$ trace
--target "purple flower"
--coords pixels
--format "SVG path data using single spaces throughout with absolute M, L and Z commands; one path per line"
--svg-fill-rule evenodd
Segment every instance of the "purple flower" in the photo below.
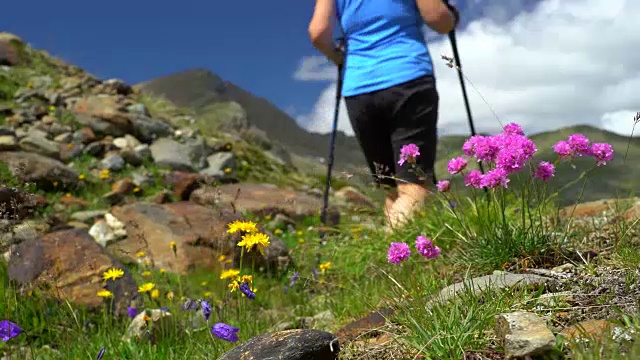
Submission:
M 239 287 L 241 292 L 249 299 L 255 299 L 256 295 L 255 294 L 247 283 L 241 283 Z
M 539 179 L 545 182 L 549 179 L 554 176 L 555 169 L 553 164 L 550 163 L 545 161 L 541 161 L 535 171 L 535 178 Z
M 497 168 L 492 170 L 491 170 L 486 173 L 482 176 L 481 185 L 483 187 L 494 188 L 498 186 L 502 186 L 506 188 L 509 181 L 510 181 L 507 176 L 507 172 L 501 168 Z
M 553 147 L 554 151 L 557 154 L 562 158 L 566 158 L 571 156 L 573 152 L 571 147 L 569 143 L 565 140 L 561 140 L 556 143 Z
M 491 137 L 482 137 L 478 142 L 475 147 L 475 157 L 480 161 L 490 162 L 494 161 L 497 154 L 500 148 L 498 143 L 497 138 Z
M 289 288 L 294 286 L 296 281 L 299 279 L 300 275 L 300 273 L 299 272 L 295 272 L 290 278 Z
M 206 300 L 202 300 L 200 303 L 205 319 L 208 321 L 210 316 L 212 312 L 212 310 L 211 306 Z
M 400 242 L 392 242 L 388 251 L 387 259 L 389 263 L 398 264 L 405 260 L 409 257 L 411 252 L 409 247 L 406 243 Z
M 515 123 L 510 123 L 506 125 L 505 125 L 502 131 L 506 134 L 517 135 L 524 135 L 524 132 L 521 126 Z
M 483 177 L 482 173 L 478 170 L 472 170 L 468 173 L 467 173 L 464 179 L 465 183 L 465 186 L 471 186 L 477 189 L 482 187 L 482 177 Z
M 169 312 L 169 308 L 165 306 L 164 306 L 160 308 L 160 310 L 165 312 Z
M 574 154 L 578 156 L 589 155 L 589 149 L 590 142 L 588 138 L 581 134 L 573 134 L 568 137 L 568 143 L 572 150 Z
M 137 316 L 138 312 L 137 308 L 133 307 L 128 307 L 127 312 L 128 316 L 133 319 L 134 318 Z
M 439 192 L 448 192 L 450 189 L 450 181 L 446 180 L 442 180 L 438 182 L 436 186 Z
M 465 169 L 468 163 L 466 159 L 460 156 L 452 159 L 449 162 L 447 168 L 450 174 L 456 174 L 460 172 Z
M 97 356 L 96 360 L 101 360 L 105 353 L 105 349 L 106 350 L 104 346 L 100 349 L 100 350 Z
M 2 320 L 0 323 L 0 341 L 4 342 L 8 341 L 16 337 L 25 331 L 18 325 L 8 320 Z
M 419 149 L 417 145 L 413 144 L 403 145 L 400 151 L 400 159 L 397 163 L 402 166 L 405 162 L 407 162 L 411 164 L 415 163 L 415 158 L 420 155 Z
M 421 235 L 416 238 L 416 242 L 415 246 L 418 252 L 424 257 L 431 259 L 436 257 L 440 255 L 440 248 L 434 245 L 432 240 Z
M 508 174 L 513 173 L 521 169 L 524 165 L 527 160 L 524 153 L 519 149 L 515 147 L 508 147 L 503 149 L 497 154 L 496 161 L 496 167 L 505 170 Z
M 596 159 L 596 166 L 606 165 L 608 161 L 611 161 L 614 157 L 614 150 L 611 144 L 605 143 L 592 143 L 589 153 Z
M 235 342 L 239 340 L 238 334 L 239 328 L 234 327 L 224 323 L 216 323 L 212 328 L 212 334 L 217 337 L 223 340 L 230 342 Z

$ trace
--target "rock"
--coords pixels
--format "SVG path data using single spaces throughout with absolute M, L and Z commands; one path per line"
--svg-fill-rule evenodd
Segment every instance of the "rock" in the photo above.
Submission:
M 170 312 L 162 309 L 143 310 L 132 320 L 122 340 L 127 342 L 138 341 L 149 341 L 154 344 L 163 340 L 165 336 L 176 333 L 176 325 Z
M 136 186 L 132 180 L 128 178 L 125 178 L 118 180 L 112 184 L 111 191 L 117 193 L 124 195 L 128 195 L 132 193 L 136 187 Z
M 237 266 L 240 259 L 240 249 L 236 244 L 240 239 L 238 234 L 226 234 L 227 224 L 240 218 L 228 209 L 216 210 L 185 201 L 166 204 L 158 204 L 139 202 L 112 208 L 111 212 L 116 218 L 124 220 L 129 237 L 107 247 L 114 254 L 136 261 L 135 254 L 142 249 L 150 258 L 154 266 L 184 275 L 197 268 L 202 269 L 221 270 L 221 265 L 217 259 L 221 255 L 234 260 Z M 255 251 L 244 255 L 245 266 L 255 260 L 256 269 L 263 267 L 269 270 L 277 270 L 287 266 L 290 260 L 287 248 L 283 241 L 270 235 L 271 244 L 266 248 L 264 257 Z M 173 240 L 176 244 L 177 251 L 175 254 L 169 245 Z
M 575 265 L 574 265 L 570 263 L 567 263 L 553 268 L 550 270 L 554 273 L 559 273 L 557 274 L 571 272 L 575 269 Z
M 308 359 L 319 360 L 335 360 L 339 359 L 340 347 L 338 339 L 331 333 L 319 330 L 305 329 L 300 330 L 288 330 L 263 334 L 252 338 L 228 352 L 222 355 L 218 360 L 247 360 L 270 359 L 293 360 L 304 360 Z
M 357 338 L 361 335 L 374 329 L 379 328 L 386 324 L 388 318 L 396 312 L 391 308 L 384 308 L 379 310 L 374 311 L 359 319 L 349 323 L 336 332 L 336 335 L 339 336 L 341 342 L 352 340 Z
M 600 340 L 607 337 L 617 326 L 609 320 L 586 320 L 576 324 L 569 326 L 562 330 L 559 334 L 566 343 L 584 341 L 594 341 L 600 342 Z
M 346 186 L 335 192 L 335 196 L 340 199 L 348 203 L 369 208 L 377 208 L 374 202 L 356 189 L 355 187 Z
M 12 151 L 17 149 L 18 148 L 18 144 L 14 135 L 0 135 L 0 151 Z
M 197 144 L 182 144 L 169 138 L 160 138 L 150 146 L 152 156 L 156 164 L 160 166 L 167 166 L 174 170 L 189 172 L 195 172 L 203 167 L 205 161 L 204 157 L 205 153 L 205 149 Z
M 61 162 L 38 154 L 18 151 L 19 152 L 0 152 L 0 161 L 8 166 L 14 176 L 18 177 L 22 182 L 36 183 L 41 190 L 50 190 L 54 188 L 62 189 L 66 189 L 74 187 L 78 185 L 78 173 Z
M 580 203 L 576 205 L 568 206 L 560 209 L 559 216 L 561 219 L 578 218 L 591 218 L 606 215 L 614 215 L 619 210 L 627 205 L 631 205 L 629 209 L 640 208 L 640 198 L 632 198 L 630 199 L 606 199 L 588 202 Z
M 8 271 L 10 279 L 17 282 L 21 287 L 26 288 L 33 286 L 48 290 L 49 295 L 61 301 L 67 301 L 79 306 L 85 306 L 91 309 L 97 309 L 107 302 L 96 294 L 106 288 L 113 293 L 112 303 L 115 314 L 126 316 L 128 307 L 137 291 L 137 286 L 129 271 L 102 249 L 86 231 L 75 229 L 52 232 L 47 234 L 38 239 L 30 239 L 19 244 L 14 248 L 10 259 Z M 124 270 L 124 276 L 114 281 L 108 281 L 106 287 L 102 285 L 102 273 L 113 267 Z
M 47 139 L 47 133 L 33 128 L 28 131 L 27 136 L 19 141 L 20 147 L 23 151 L 32 152 L 38 153 L 47 157 L 59 159 L 59 152 L 60 154 L 59 144 L 54 141 Z
M 284 322 L 279 324 L 275 327 L 274 331 L 281 331 L 295 329 L 324 329 L 328 327 L 336 321 L 335 317 L 331 311 L 327 310 L 317 314 L 313 316 L 299 317 L 298 316 L 294 322 Z
M 529 312 L 515 312 L 511 313 L 503 313 L 495 315 L 495 332 L 497 336 L 501 341 L 505 351 L 505 355 L 506 359 L 510 359 L 521 358 L 527 356 L 542 356 L 547 355 L 552 350 L 556 343 L 556 339 L 552 332 L 548 329 L 545 321 L 533 313 Z
M 483 276 L 467 280 L 466 281 L 450 285 L 443 289 L 435 300 L 446 301 L 456 297 L 460 293 L 472 286 L 473 292 L 477 294 L 487 289 L 499 289 L 517 286 L 534 286 L 556 284 L 555 279 L 532 274 L 517 274 L 504 272 L 503 274 L 496 274 Z
M 28 220 L 13 226 L 9 226 L 0 233 L 0 252 L 4 253 L 9 250 L 9 248 L 24 241 L 32 239 L 36 239 L 46 232 L 50 230 L 49 224 L 40 220 Z
M 0 66 L 16 66 L 20 64 L 20 58 L 19 53 L 15 46 L 8 40 L 1 39 L 0 42 Z
M 241 183 L 243 184 L 226 184 L 215 188 L 211 187 L 205 187 L 195 190 L 191 196 L 190 200 L 205 206 L 218 205 L 233 205 L 238 212 L 248 211 L 258 216 L 274 215 L 280 213 L 285 215 L 296 221 L 300 221 L 309 216 L 319 216 L 322 206 L 322 200 L 305 193 L 289 189 L 282 188 L 269 184 Z M 339 224 L 340 213 L 337 209 L 330 207 L 328 221 L 331 225 Z
M 88 232 L 95 240 L 99 244 L 104 247 L 126 237 L 127 233 L 125 229 L 125 225 L 112 215 L 106 212 L 104 219 L 96 221 Z
M 181 200 L 188 200 L 193 192 L 201 186 L 201 176 L 197 174 L 177 171 L 173 171 L 164 176 L 163 184 L 167 187 L 173 190 L 173 196 Z
M 104 215 L 109 211 L 105 210 L 91 210 L 89 211 L 81 211 L 71 214 L 70 218 L 77 221 L 81 222 L 85 222 L 92 221 L 98 218 L 104 217 Z
M 72 139 L 82 144 L 87 144 L 97 140 L 96 136 L 92 129 L 89 127 L 84 127 L 72 133 Z
M 145 143 L 150 144 L 158 138 L 169 137 L 173 134 L 173 129 L 170 124 L 160 120 L 156 120 L 141 116 L 133 117 L 133 126 L 134 128 L 133 135 L 138 139 Z
M 125 160 L 118 154 L 110 154 L 101 161 L 102 170 L 103 169 L 107 169 L 111 171 L 119 171 L 123 169 L 125 165 Z
M 134 128 L 131 119 L 125 109 L 126 105 L 123 102 L 121 97 L 115 96 L 100 96 L 92 95 L 80 99 L 71 106 L 71 112 L 75 114 L 78 121 L 85 125 L 89 126 L 94 132 L 104 135 L 121 136 L 128 133 L 132 133 Z
M 227 169 L 231 171 L 235 170 L 236 164 L 235 159 L 233 153 L 229 152 L 218 152 L 207 157 L 208 167 L 200 172 L 201 173 L 212 176 L 224 177 Z

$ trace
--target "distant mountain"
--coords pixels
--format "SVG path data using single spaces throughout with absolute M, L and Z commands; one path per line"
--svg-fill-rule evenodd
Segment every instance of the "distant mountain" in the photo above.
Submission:
M 161 77 L 136 85 L 144 92 L 162 96 L 181 107 L 188 107 L 201 112 L 205 112 L 214 104 L 232 101 L 238 103 L 246 112 L 249 123 L 265 132 L 268 138 L 281 144 L 292 154 L 310 157 L 326 157 L 328 152 L 329 136 L 309 132 L 299 126 L 292 117 L 268 101 L 249 92 L 205 69 L 192 69 Z M 355 138 L 346 136 L 343 132 L 339 132 L 336 139 L 336 164 L 345 167 L 364 164 L 364 157 Z

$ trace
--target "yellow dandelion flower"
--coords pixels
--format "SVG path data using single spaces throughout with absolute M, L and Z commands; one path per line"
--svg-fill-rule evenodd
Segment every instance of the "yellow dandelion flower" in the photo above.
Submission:
M 329 267 L 330 267 L 331 263 L 332 262 L 326 262 L 319 265 L 320 270 L 324 273 Z
M 160 295 L 160 293 L 158 289 L 153 289 L 151 293 L 151 297 L 154 298 L 158 298 Z
M 232 234 L 238 232 L 253 233 L 258 231 L 257 226 L 254 222 L 250 221 L 243 221 L 237 220 L 227 225 L 229 226 L 228 227 L 227 233 Z
M 207 282 L 206 281 L 202 281 L 201 283 L 201 287 L 202 285 L 203 287 L 207 285 Z
M 234 281 L 227 285 L 231 292 L 234 292 L 239 289 L 239 285 L 238 281 L 234 280 Z
M 151 261 L 148 259 L 146 259 L 143 261 L 144 265 L 149 266 L 151 265 Z
M 234 261 L 232 259 L 228 259 L 226 260 L 225 261 L 226 264 L 230 264 Z
M 174 297 L 174 293 L 172 291 L 168 291 L 166 295 L 167 299 L 172 300 Z
M 243 275 L 241 278 L 240 282 L 247 283 L 252 283 L 253 277 L 252 279 L 252 275 Z
M 135 188 L 134 186 L 133 192 L 136 193 L 140 192 L 141 190 L 141 188 L 137 186 Z
M 265 218 L 266 221 L 271 220 L 272 216 L 270 215 L 266 215 Z
M 210 298 L 212 294 L 212 293 L 208 291 L 204 293 L 203 296 L 205 298 Z
M 150 317 L 145 313 L 143 317 L 143 321 L 150 321 L 151 319 L 151 317 Z
M 54 181 L 53 184 L 54 187 L 57 187 L 59 183 L 57 182 L 59 181 Z
M 175 241 L 171 241 L 169 244 L 169 245 L 172 251 L 173 250 L 175 253 L 176 249 L 176 243 Z
M 123 276 L 124 275 L 124 271 L 120 269 L 116 268 L 111 268 L 109 269 L 103 273 L 103 279 L 106 281 L 110 279 L 115 280 Z
M 73 144 L 72 143 L 68 143 L 67 146 L 68 149 L 72 149 L 73 148 Z
M 51 112 L 54 112 L 56 110 L 55 106 L 51 105 L 49 108 L 50 113 Z
M 232 169 L 228 167 L 224 169 L 224 172 L 227 173 L 227 174 L 232 172 Z
M 78 180 L 84 180 L 86 178 L 85 174 L 79 174 L 78 178 L 80 179 Z
M 162 274 L 163 274 L 167 271 L 163 268 L 160 268 L 159 272 Z
M 137 258 L 141 258 L 145 256 L 145 255 L 144 251 L 140 251 L 135 254 L 135 255 Z
M 233 278 L 239 275 L 240 273 L 240 271 L 235 269 L 230 269 L 222 272 L 220 276 L 220 279 L 224 279 Z
M 225 147 L 226 150 L 228 151 L 232 149 L 232 145 L 230 144 L 226 144 Z
M 283 231 L 279 228 L 278 228 L 274 230 L 274 234 L 278 235 L 282 234 Z
M 65 197 L 71 197 L 72 196 L 71 193 L 67 193 L 66 192 Z
M 109 178 L 110 177 L 110 173 L 109 169 L 102 169 L 100 172 L 99 178 L 104 180 Z
M 143 293 L 148 292 L 155 288 L 155 284 L 151 283 L 145 283 L 138 288 L 138 292 L 139 292 Z
M 153 274 L 149 271 L 144 271 L 142 274 L 143 277 L 149 277 Z
M 304 233 L 300 230 L 299 230 L 295 233 L 299 236 L 300 236 Z
M 270 243 L 269 238 L 266 234 L 260 233 L 252 233 L 243 236 L 241 241 L 237 245 L 244 248 L 248 251 L 251 251 L 256 246 L 260 252 L 264 255 L 264 250 Z
M 299 238 L 298 241 L 298 243 L 303 244 L 305 241 L 305 239 L 303 238 Z
M 225 255 L 221 255 L 218 257 L 218 261 L 221 262 L 225 262 L 226 258 L 226 256 Z
M 113 297 L 113 293 L 111 291 L 104 289 L 99 291 L 98 290 L 97 296 L 105 298 L 109 298 Z

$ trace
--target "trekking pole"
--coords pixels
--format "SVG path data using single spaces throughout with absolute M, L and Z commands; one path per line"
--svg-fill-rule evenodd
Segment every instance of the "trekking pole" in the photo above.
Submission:
M 325 229 L 327 226 L 327 221 L 329 201 L 329 196 L 331 185 L 331 179 L 335 154 L 335 144 L 339 114 L 341 95 L 344 75 L 343 71 L 344 65 L 344 60 L 343 63 L 338 66 L 338 72 L 336 88 L 335 103 L 333 122 L 330 136 L 329 149 L 329 157 L 327 165 L 327 170 L 325 187 L 323 197 L 323 205 L 320 218 L 324 228 L 320 232 L 320 245 L 316 257 L 316 265 L 319 265 L 321 260 L 320 247 L 326 243 L 325 236 Z
M 470 129 L 472 137 L 476 135 L 475 127 L 474 125 L 466 89 L 462 72 L 462 68 L 457 46 L 457 42 L 454 28 L 448 35 L 451 45 L 454 57 L 455 64 L 458 71 L 458 75 L 461 86 L 464 101 Z M 483 162 L 479 162 L 480 170 L 484 175 L 484 169 L 482 163 Z M 443 0 L 447 6 L 449 4 L 449 0 Z M 489 190 L 486 187 L 485 191 Z

